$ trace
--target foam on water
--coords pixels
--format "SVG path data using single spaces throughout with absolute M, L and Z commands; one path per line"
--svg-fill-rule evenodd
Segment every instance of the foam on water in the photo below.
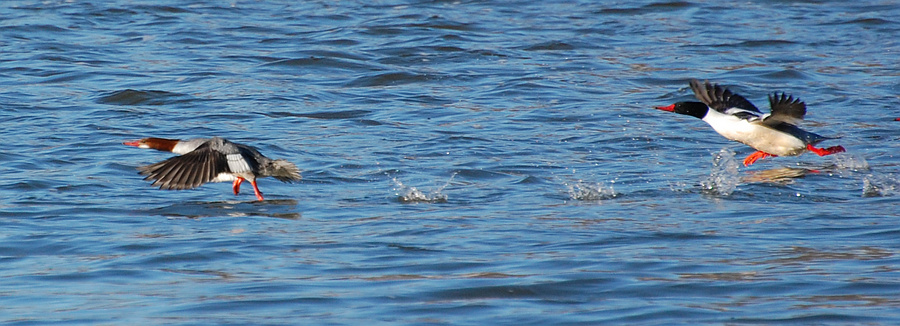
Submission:
M 721 196 L 728 196 L 735 190 L 740 180 L 738 169 L 740 164 L 735 158 L 735 153 L 728 149 L 723 148 L 718 152 L 713 154 L 713 165 L 709 177 L 705 180 L 701 182 L 704 191 L 713 194 Z

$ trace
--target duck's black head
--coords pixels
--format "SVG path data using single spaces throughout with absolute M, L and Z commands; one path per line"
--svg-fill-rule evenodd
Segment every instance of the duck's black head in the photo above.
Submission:
M 688 101 L 686 102 L 678 102 L 674 104 L 668 106 L 654 107 L 657 109 L 665 111 L 670 112 L 693 116 L 701 119 L 708 113 L 709 107 L 705 104 L 701 102 L 696 102 Z

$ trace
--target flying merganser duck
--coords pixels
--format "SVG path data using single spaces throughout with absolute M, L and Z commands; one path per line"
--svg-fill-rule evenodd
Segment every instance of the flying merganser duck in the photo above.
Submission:
M 764 114 L 745 98 L 717 85 L 711 85 L 708 81 L 702 84 L 697 80 L 690 80 L 690 87 L 701 102 L 680 102 L 666 106 L 656 107 L 656 109 L 697 117 L 709 124 L 718 133 L 728 139 L 745 144 L 757 150 L 743 161 L 744 166 L 749 166 L 759 159 L 767 157 L 799 155 L 807 151 L 823 156 L 846 151 L 841 145 L 827 148 L 817 148 L 813 146 L 822 141 L 835 138 L 826 137 L 800 129 L 796 124 L 806 113 L 806 103 L 787 95 L 775 93 L 768 96 L 772 113 Z
M 285 183 L 301 180 L 300 170 L 294 164 L 282 159 L 273 160 L 263 155 L 253 147 L 228 141 L 219 137 L 184 140 L 149 137 L 136 141 L 122 143 L 125 145 L 171 152 L 181 155 L 154 164 L 138 167 L 139 173 L 146 176 L 145 180 L 155 180 L 151 185 L 168 190 L 192 189 L 209 182 L 222 182 L 233 181 L 233 190 L 236 196 L 239 192 L 241 183 L 246 180 L 250 182 L 259 201 L 265 200 L 258 188 L 256 178 L 271 176 Z

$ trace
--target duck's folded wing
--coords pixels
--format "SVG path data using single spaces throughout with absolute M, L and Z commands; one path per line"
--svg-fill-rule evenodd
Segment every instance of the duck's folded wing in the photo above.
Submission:
M 763 114 L 760 112 L 747 110 L 736 108 L 731 108 L 724 111 L 723 113 L 730 115 L 749 122 L 758 123 L 762 123 L 770 114 Z

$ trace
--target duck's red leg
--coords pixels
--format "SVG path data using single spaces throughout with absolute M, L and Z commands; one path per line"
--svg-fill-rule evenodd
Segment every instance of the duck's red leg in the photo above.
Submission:
M 807 148 L 807 149 L 815 153 L 820 156 L 824 156 L 842 152 L 845 152 L 845 149 L 841 146 L 836 146 L 825 148 L 816 148 L 812 145 L 808 143 Z
M 776 155 L 774 155 L 760 151 L 758 151 L 754 153 L 745 158 L 743 162 L 744 166 L 748 166 L 752 164 L 758 160 L 767 157 L 776 157 Z
M 246 179 L 240 178 L 242 177 L 238 177 L 234 180 L 233 185 L 233 191 L 235 195 L 238 195 L 240 188 L 241 183 Z
M 259 201 L 263 201 L 264 199 L 259 189 L 258 190 L 256 179 L 255 179 L 250 180 L 250 181 L 256 196 Z

